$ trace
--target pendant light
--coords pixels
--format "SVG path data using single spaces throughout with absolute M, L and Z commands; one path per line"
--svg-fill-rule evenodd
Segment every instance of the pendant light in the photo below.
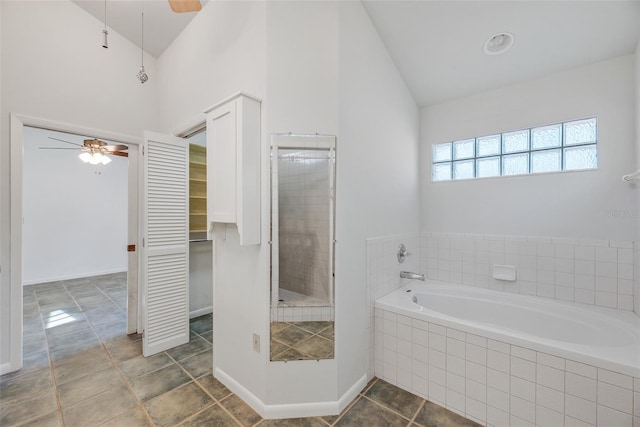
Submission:
M 137 77 L 141 83 L 142 84 L 144 84 L 147 80 L 148 82 L 148 76 L 145 70 L 144 65 L 144 4 L 143 6 L 141 22 L 141 26 L 142 30 L 141 31 L 142 35 L 141 40 L 141 67 L 137 75 Z
M 107 0 L 105 0 L 104 3 L 104 29 L 102 30 L 103 36 L 103 42 L 102 47 L 104 48 L 108 48 L 108 41 L 107 20 Z

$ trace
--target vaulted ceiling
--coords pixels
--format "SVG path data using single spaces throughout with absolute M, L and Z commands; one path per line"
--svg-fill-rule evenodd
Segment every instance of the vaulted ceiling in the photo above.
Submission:
M 145 15 L 144 22 L 144 50 L 156 58 L 160 56 L 190 22 L 195 17 L 197 12 L 187 13 L 174 13 L 166 0 L 141 1 L 137 0 L 106 0 L 106 12 L 107 26 L 120 34 L 136 45 L 141 46 L 141 14 L 143 10 Z M 105 16 L 105 0 L 71 0 L 76 4 L 99 20 L 104 22 Z M 201 0 L 201 5 L 205 6 L 208 0 Z
M 528 0 L 498 1 L 438 1 L 364 0 L 364 5 L 376 28 L 418 104 L 425 106 L 507 85 L 634 52 L 640 37 L 640 0 L 626 1 L 550 1 Z M 140 13 L 145 10 L 145 51 L 158 58 L 197 14 L 193 13 L 176 14 L 172 12 L 166 0 L 143 1 L 133 0 L 107 0 L 107 25 L 140 46 Z M 514 33 L 515 42 L 512 48 L 502 55 L 488 56 L 483 53 L 483 43 L 493 35 L 502 32 Z M 104 0 L 72 0 L 79 6 L 100 20 L 104 21 Z
M 634 52 L 640 36 L 640 1 L 365 1 L 365 7 L 386 46 L 419 105 L 424 106 L 476 93 Z M 515 37 L 515 42 L 511 49 L 501 55 L 489 56 L 483 53 L 484 42 L 496 33 L 511 32 Z

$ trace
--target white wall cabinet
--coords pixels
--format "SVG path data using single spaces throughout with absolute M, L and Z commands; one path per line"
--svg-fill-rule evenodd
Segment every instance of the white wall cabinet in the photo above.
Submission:
M 261 100 L 241 92 L 207 109 L 207 158 L 207 205 L 208 239 L 213 240 L 223 238 L 226 228 L 225 224 L 236 224 L 240 237 L 240 245 L 256 245 L 260 243 L 260 112 Z

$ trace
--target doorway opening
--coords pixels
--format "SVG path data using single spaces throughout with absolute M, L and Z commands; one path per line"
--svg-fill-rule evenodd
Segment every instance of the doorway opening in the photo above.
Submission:
M 128 278 L 128 258 L 127 251 L 129 219 L 129 160 L 126 146 L 110 140 L 94 140 L 92 136 L 80 135 L 27 126 L 23 127 L 22 220 L 23 368 L 28 369 L 48 366 L 50 360 L 55 364 L 127 334 Z M 105 147 L 116 147 L 120 150 L 113 154 L 106 149 L 91 151 L 84 141 L 102 141 Z

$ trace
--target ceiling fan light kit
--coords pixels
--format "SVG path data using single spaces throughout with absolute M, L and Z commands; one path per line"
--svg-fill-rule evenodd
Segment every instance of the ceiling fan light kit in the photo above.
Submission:
M 83 144 L 80 144 L 52 137 L 47 138 L 76 146 L 76 148 L 56 147 L 40 147 L 40 149 L 67 150 L 82 150 L 78 157 L 84 162 L 94 165 L 106 165 L 112 161 L 111 156 L 112 155 L 123 157 L 128 157 L 128 153 L 124 152 L 129 148 L 125 145 L 120 144 L 116 145 L 109 145 L 105 142 L 94 138 L 84 140 Z
M 169 0 L 170 6 L 173 12 L 179 13 L 190 12 L 196 12 L 201 10 L 201 4 L 199 0 Z
M 144 5 L 143 10 L 141 16 L 141 67 L 137 75 L 137 77 L 142 85 L 149 79 L 144 67 Z
M 99 152 L 93 152 L 93 153 L 85 151 L 78 156 L 83 162 L 95 165 L 101 164 L 105 165 L 113 161 L 108 156 L 103 154 Z
M 108 40 L 107 19 L 107 9 L 106 4 L 107 6 L 106 0 L 104 0 L 104 29 L 102 30 L 103 38 L 103 42 L 102 47 L 104 48 L 108 48 Z

